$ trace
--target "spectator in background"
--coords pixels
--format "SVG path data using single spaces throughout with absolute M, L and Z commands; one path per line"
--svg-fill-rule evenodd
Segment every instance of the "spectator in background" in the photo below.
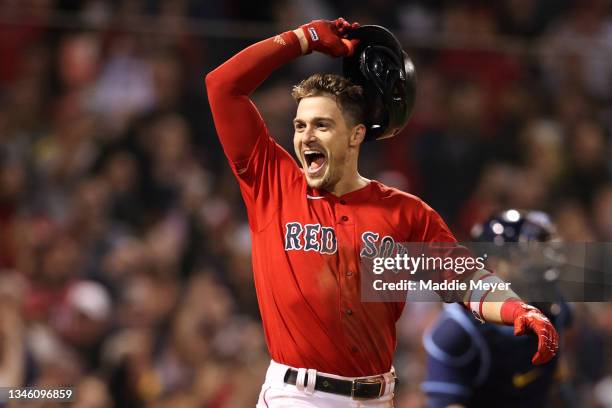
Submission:
M 607 166 L 609 160 L 606 147 L 606 137 L 601 124 L 593 120 L 580 120 L 574 127 L 567 144 L 567 153 L 570 157 L 563 191 L 564 195 L 576 198 L 585 206 L 591 205 L 596 188 L 610 178 Z
M 589 96 L 598 100 L 610 102 L 612 83 L 612 66 L 610 58 L 612 51 L 612 28 L 607 13 L 609 5 L 603 0 L 590 0 L 585 2 L 574 3 L 565 15 L 560 16 L 543 38 L 542 68 L 546 71 L 543 79 L 553 95 L 561 95 L 564 89 L 584 89 Z
M 592 212 L 593 216 L 593 223 L 597 232 L 598 239 L 605 242 L 612 242 L 612 216 L 610 216 L 612 213 L 612 183 L 602 184 L 595 193 L 595 197 L 593 201 L 593 208 Z
M 451 223 L 456 223 L 457 211 L 461 205 L 471 194 L 477 182 L 480 172 L 488 158 L 487 138 L 483 124 L 483 95 L 482 90 L 477 84 L 468 82 L 455 85 L 449 94 L 447 117 L 443 127 L 439 132 L 423 135 L 421 141 L 423 145 L 419 148 L 420 166 L 420 173 L 429 180 L 424 186 L 424 198 L 446 219 Z

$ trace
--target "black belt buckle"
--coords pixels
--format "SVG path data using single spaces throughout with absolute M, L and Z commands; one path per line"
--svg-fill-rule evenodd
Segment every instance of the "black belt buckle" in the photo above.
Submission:
M 359 397 L 355 397 L 355 393 L 357 390 L 357 384 L 379 384 L 379 392 L 376 398 L 380 398 L 384 394 L 386 382 L 384 376 L 380 376 L 375 378 L 369 379 L 359 378 L 352 381 L 351 394 L 351 398 L 361 398 Z M 365 397 L 368 398 L 373 398 L 371 397 Z

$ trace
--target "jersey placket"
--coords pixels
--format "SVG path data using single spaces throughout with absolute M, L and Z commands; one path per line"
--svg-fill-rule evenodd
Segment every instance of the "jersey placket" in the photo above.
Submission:
M 345 199 L 340 199 L 335 202 L 336 226 L 336 230 L 338 237 L 339 254 L 341 257 L 340 264 L 342 267 L 338 271 L 339 295 L 339 312 L 341 317 L 342 331 L 346 346 L 351 353 L 358 353 L 359 349 L 355 338 L 352 334 L 356 323 L 355 319 L 359 301 L 358 296 L 359 294 L 357 286 L 358 278 L 357 270 L 358 266 L 355 259 L 355 253 L 354 249 L 356 246 L 354 209 Z

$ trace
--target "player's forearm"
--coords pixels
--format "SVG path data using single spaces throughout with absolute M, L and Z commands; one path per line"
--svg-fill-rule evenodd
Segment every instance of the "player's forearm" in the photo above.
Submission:
M 258 140 L 264 133 L 265 125 L 261 116 L 248 96 L 275 70 L 303 53 L 296 33 L 287 32 L 254 44 L 240 52 L 206 76 L 208 99 L 219 139 L 228 158 L 234 165 L 237 171 L 241 171 L 250 158 Z
M 515 299 L 521 301 L 516 294 L 512 295 L 513 291 L 507 291 L 510 292 L 506 295 L 506 300 L 502 301 L 490 301 L 484 302 L 483 309 L 483 317 L 485 321 L 498 324 L 512 325 L 514 320 L 504 320 L 502 317 L 502 310 L 503 306 L 508 299 Z
M 301 55 L 302 51 L 300 40 L 294 31 L 289 31 L 259 42 L 248 47 L 237 54 L 211 72 L 206 77 L 206 83 L 210 98 L 212 92 L 212 98 L 216 97 L 221 93 L 229 93 L 235 96 L 248 96 L 276 69 Z
M 464 301 L 464 305 L 483 320 L 487 322 L 501 324 L 511 325 L 512 321 L 502 314 L 503 305 L 510 300 L 516 300 L 520 301 L 520 297 L 515 292 L 509 289 L 499 289 L 486 291 L 469 291 L 465 294 Z M 470 279 L 475 281 L 483 279 L 489 283 L 503 283 L 498 277 L 486 270 L 482 270 L 475 273 Z

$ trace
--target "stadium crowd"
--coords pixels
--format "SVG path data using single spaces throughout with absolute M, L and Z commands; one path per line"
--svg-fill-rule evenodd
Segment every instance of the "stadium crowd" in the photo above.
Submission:
M 398 33 L 415 62 L 419 80 L 415 111 L 404 133 L 392 140 L 366 145 L 363 174 L 420 196 L 441 213 L 459 239 L 468 240 L 471 225 L 497 210 L 512 207 L 550 211 L 563 239 L 572 242 L 612 242 L 612 3 L 606 0 L 425 1 L 221 1 L 217 2 L 132 0 L 120 1 L 0 0 L 0 386 L 76 386 L 75 407 L 241 407 L 254 406 L 268 361 L 251 275 L 249 229 L 238 189 L 218 143 L 206 99 L 203 76 L 247 44 L 315 18 L 336 18 L 383 25 Z M 583 407 L 612 407 L 612 303 L 575 303 L 576 319 L 563 344 L 564 359 L 558 386 L 573 389 Z M 309 56 L 278 72 L 253 96 L 272 132 L 291 151 L 291 119 L 296 109 L 289 88 L 301 78 L 316 71 L 340 71 L 340 62 L 321 56 Z M 397 407 L 420 407 L 424 400 L 419 388 L 424 360 L 420 335 L 435 316 L 440 305 L 409 303 L 398 325 L 397 370 L 401 377 Z

